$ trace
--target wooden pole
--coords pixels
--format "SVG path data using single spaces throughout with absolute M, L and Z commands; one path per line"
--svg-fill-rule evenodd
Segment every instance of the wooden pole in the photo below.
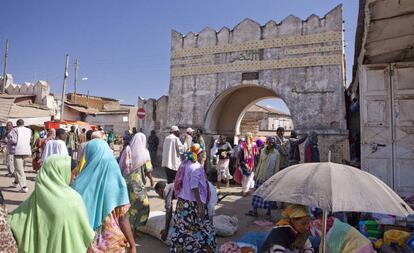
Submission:
M 63 119 L 64 113 L 64 105 L 66 98 L 65 100 L 65 95 L 67 82 L 68 74 L 69 57 L 68 53 L 66 56 L 66 60 L 64 76 L 62 91 L 61 108 L 60 117 L 60 121 L 62 122 L 64 118 Z
M 74 86 L 74 103 L 76 104 L 77 89 L 77 85 L 78 71 L 78 61 L 79 60 L 75 59 L 75 71 Z
M 1 92 L 4 94 L 6 89 L 7 77 L 7 72 L 8 56 L 9 43 L 8 39 L 6 40 L 5 55 L 4 67 L 3 76 L 3 83 Z
M 327 225 L 327 219 L 328 211 L 324 210 L 323 211 L 322 228 L 322 236 L 320 246 L 320 253 L 326 253 L 326 243 Z

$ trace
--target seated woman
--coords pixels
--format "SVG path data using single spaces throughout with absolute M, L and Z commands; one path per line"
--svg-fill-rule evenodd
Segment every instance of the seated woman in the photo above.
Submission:
M 358 230 L 346 223 L 342 222 L 338 219 L 330 216 L 327 221 L 327 235 L 326 252 L 331 253 L 374 253 L 376 252 L 373 247 L 371 241 L 359 232 Z M 322 217 L 318 217 L 311 223 L 311 227 L 310 231 L 313 236 L 320 238 L 322 234 Z
M 128 211 L 130 206 L 126 184 L 121 174 L 118 164 L 107 143 L 100 139 L 95 139 L 88 142 L 84 150 L 82 159 L 77 170 L 77 176 L 72 186 L 82 197 L 88 212 L 89 222 L 96 234 L 92 244 L 90 248 L 90 252 L 125 252 L 126 248 L 129 247 L 129 252 L 136 253 L 135 242 L 131 229 L 128 216 Z
M 176 211 L 174 215 L 174 225 L 172 229 L 172 234 L 171 238 L 172 244 L 170 251 L 171 253 L 202 252 L 211 253 L 215 252 L 215 235 L 214 228 L 211 217 L 208 214 L 208 185 L 204 169 L 198 161 L 198 155 L 203 151 L 198 143 L 192 145 L 190 152 L 186 154 L 187 159 L 182 162 L 177 172 L 174 185 L 174 190 L 177 197 Z
M 282 214 L 284 218 L 278 222 L 275 228 L 273 228 L 263 244 L 259 252 L 264 253 L 279 253 L 290 252 L 313 253 L 314 251 L 308 238 L 309 225 L 311 221 L 310 215 L 305 206 L 297 205 L 291 205 L 284 210 Z
M 66 155 L 52 155 L 46 159 L 36 179 L 36 183 L 34 191 L 28 199 L 9 215 L 8 220 L 16 240 L 19 252 L 32 253 L 54 252 L 77 253 L 86 252 L 92 241 L 94 236 L 94 232 L 89 224 L 86 208 L 80 195 L 69 186 L 71 174 L 71 158 Z

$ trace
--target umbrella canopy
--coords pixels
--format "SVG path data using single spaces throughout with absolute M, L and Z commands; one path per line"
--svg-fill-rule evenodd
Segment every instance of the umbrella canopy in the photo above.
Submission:
M 328 162 L 324 163 L 310 163 L 295 165 L 287 168 L 277 173 L 269 179 L 256 190 L 255 194 L 261 196 L 268 201 L 277 201 L 318 207 L 324 210 L 335 212 L 366 212 L 388 214 L 405 217 L 414 212 L 395 192 L 378 178 L 366 172 L 350 166 Z

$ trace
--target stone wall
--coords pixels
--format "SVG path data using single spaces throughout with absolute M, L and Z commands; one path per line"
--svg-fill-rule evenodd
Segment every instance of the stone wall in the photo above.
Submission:
M 148 137 L 151 131 L 155 130 L 160 142 L 158 149 L 157 156 L 158 164 L 161 165 L 162 154 L 162 150 L 163 142 L 165 138 L 169 133 L 169 129 L 170 127 L 167 123 L 167 117 L 168 105 L 169 101 L 168 96 L 163 96 L 157 99 L 152 98 L 148 99 L 144 99 L 138 98 L 138 108 L 144 108 L 146 113 L 145 118 L 141 120 L 142 119 L 137 119 L 136 125 L 138 129 L 142 128 L 144 134 Z
M 50 86 L 48 82 L 40 80 L 34 83 L 25 82 L 21 84 L 15 84 L 13 80 L 13 76 L 11 74 L 7 74 L 6 93 L 13 95 L 34 95 L 35 97 L 34 103 L 39 105 L 43 105 L 51 109 L 56 110 L 57 106 L 53 96 L 50 95 Z M 0 83 L 3 83 L 3 78 L 0 76 Z
M 342 145 L 343 139 L 347 134 L 345 116 L 343 61 L 342 6 L 338 6 L 321 18 L 312 14 L 305 21 L 291 15 L 279 23 L 271 21 L 262 26 L 251 19 L 245 19 L 231 30 L 225 27 L 218 31 L 208 28 L 203 29 L 198 35 L 192 32 L 184 35 L 172 30 L 171 55 L 171 74 L 167 125 L 191 126 L 204 128 L 207 134 L 228 133 L 234 132 L 237 117 L 245 107 L 261 97 L 270 95 L 282 98 L 289 108 L 295 128 L 300 132 L 316 131 L 320 134 L 325 146 L 321 153 L 323 158 L 328 153 L 327 146 L 339 152 L 336 161 L 349 157 L 348 147 Z M 249 91 L 236 97 L 230 95 L 249 86 Z M 270 91 L 261 95 L 254 94 L 255 87 Z M 234 108 L 233 112 L 225 111 L 230 104 Z M 226 120 L 233 123 L 220 124 L 216 122 Z

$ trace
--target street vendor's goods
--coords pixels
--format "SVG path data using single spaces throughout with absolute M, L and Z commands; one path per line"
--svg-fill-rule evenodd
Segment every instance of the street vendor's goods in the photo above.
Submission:
M 387 245 L 396 244 L 400 246 L 404 245 L 409 238 L 410 237 L 410 233 L 404 231 L 396 230 L 389 230 L 384 233 L 384 243 Z
M 414 234 L 412 234 L 410 238 L 407 242 L 408 243 L 406 243 L 411 250 L 414 251 Z
M 216 235 L 225 237 L 230 236 L 231 236 L 237 232 L 238 228 L 238 221 L 237 217 L 234 216 L 232 217 L 224 215 L 213 216 L 213 222 L 215 229 Z
M 234 242 L 227 242 L 222 245 L 221 246 L 219 252 L 222 253 L 240 253 L 240 249 L 238 245 Z
M 222 245 L 221 246 L 219 250 L 220 253 L 257 253 L 257 248 L 253 245 L 245 243 L 229 241 L 230 242 L 227 242 Z
M 171 236 L 169 232 L 169 234 L 166 241 L 161 240 L 161 232 L 165 225 L 165 212 L 159 211 L 153 211 L 152 213 L 151 211 L 147 222 L 145 226 L 141 226 L 137 229 L 141 232 L 147 234 L 156 238 L 160 240 L 169 245 L 170 245 L 170 240 Z

